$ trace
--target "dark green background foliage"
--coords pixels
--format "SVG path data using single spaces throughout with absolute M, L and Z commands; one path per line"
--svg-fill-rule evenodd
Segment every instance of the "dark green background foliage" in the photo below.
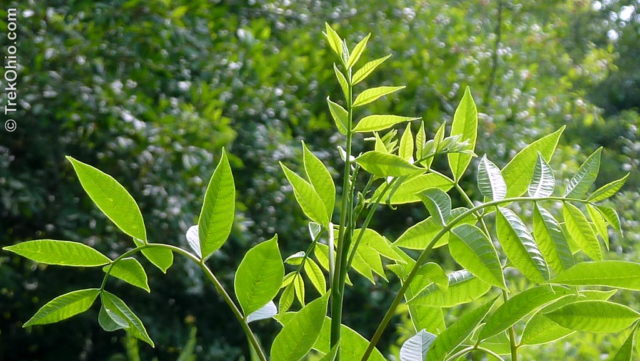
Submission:
M 584 159 L 576 159 L 574 154 L 588 154 L 600 146 L 606 147 L 599 185 L 632 171 L 623 193 L 612 199 L 624 219 L 625 239 L 613 238 L 611 248 L 623 257 L 636 260 L 640 251 L 639 201 L 640 117 L 640 72 L 637 65 L 640 48 L 640 14 L 635 1 L 448 1 L 371 0 L 367 1 L 171 1 L 27 1 L 14 3 L 19 10 L 20 102 L 17 132 L 0 134 L 0 247 L 39 237 L 85 242 L 112 256 L 131 245 L 84 195 L 63 155 L 69 154 L 108 173 L 125 185 L 141 205 L 151 240 L 184 245 L 186 229 L 194 223 L 207 182 L 223 145 L 229 150 L 238 190 L 238 210 L 231 240 L 210 262 L 229 287 L 239 260 L 249 246 L 278 232 L 284 253 L 305 249 L 308 239 L 305 224 L 278 165 L 279 159 L 293 165 L 299 157 L 301 139 L 334 170 L 340 165 L 336 146 L 342 142 L 329 117 L 324 98 L 340 94 L 331 70 L 332 57 L 320 31 L 327 20 L 352 44 L 370 31 L 375 39 L 367 49 L 369 58 L 393 55 L 367 82 L 388 85 L 406 84 L 407 89 L 375 105 L 373 111 L 424 117 L 430 138 L 439 124 L 450 118 L 466 84 L 472 88 L 480 113 L 478 154 L 488 153 L 501 167 L 516 150 L 544 133 L 568 125 L 554 162 L 565 180 Z M 3 252 L 0 257 L 0 360 L 126 360 L 122 334 L 104 334 L 95 322 L 96 310 L 54 327 L 21 328 L 23 321 L 45 301 L 72 289 L 97 286 L 99 271 L 78 271 L 42 266 Z M 175 360 L 194 326 L 198 328 L 196 353 L 198 360 L 230 360 L 242 357 L 245 340 L 224 304 L 203 281 L 197 269 L 177 258 L 176 269 L 166 275 L 150 270 L 152 296 L 126 286 L 117 289 L 144 320 L 158 347 L 140 347 L 143 359 Z M 346 323 L 369 335 L 393 291 L 357 279 L 346 295 Z M 569 351 L 555 345 L 545 347 L 545 360 L 563 359 L 565 351 L 577 360 L 591 360 L 611 342 L 599 338 L 574 345 Z M 375 227 L 391 238 L 424 214 L 421 207 L 402 208 L 391 218 L 382 211 Z M 6 29 L 6 10 L 11 4 L 5 2 L 0 10 L 0 29 Z

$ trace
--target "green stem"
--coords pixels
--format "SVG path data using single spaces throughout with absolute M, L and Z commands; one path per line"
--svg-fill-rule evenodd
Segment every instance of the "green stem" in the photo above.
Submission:
M 348 119 L 347 126 L 345 163 L 343 175 L 343 186 L 342 203 L 340 219 L 337 254 L 335 266 L 335 273 L 331 288 L 331 326 L 330 343 L 331 347 L 339 344 L 340 338 L 340 331 L 342 319 L 342 314 L 344 283 L 345 275 L 343 275 L 345 258 L 349 249 L 348 240 L 346 233 L 350 233 L 349 227 L 351 220 L 351 215 L 352 211 L 349 207 L 351 203 L 353 183 L 355 183 L 355 179 L 352 180 L 350 175 L 351 167 L 352 129 L 353 110 L 352 104 L 353 92 L 351 70 L 347 69 L 348 90 L 347 103 Z
M 477 212 L 482 209 L 497 206 L 503 204 L 514 202 L 549 201 L 565 201 L 592 204 L 590 201 L 572 198 L 556 197 L 544 197 L 540 198 L 522 197 L 514 197 L 485 203 L 470 209 L 457 216 L 438 232 L 419 256 L 404 282 L 396 295 L 373 335 L 370 342 L 360 361 L 366 361 L 379 341 L 385 329 L 388 325 L 395 313 L 396 309 L 402 300 L 413 279 L 417 275 L 419 267 L 425 263 L 439 239 L 452 229 L 458 223 L 466 217 Z
M 217 292 L 229 307 L 239 323 L 246 336 L 250 341 L 251 345 L 261 361 L 268 361 L 266 356 L 256 336 L 251 330 L 242 313 L 231 297 L 224 288 L 222 284 L 204 262 L 192 253 L 175 246 L 157 243 L 148 243 L 125 252 L 109 264 L 113 265 L 124 258 L 139 252 L 147 248 L 165 248 L 182 255 L 189 259 L 198 265 L 209 280 L 214 286 Z M 109 267 L 101 283 L 100 292 L 104 290 L 108 278 L 113 267 Z
M 453 361 L 462 356 L 468 353 L 475 351 L 481 351 L 493 357 L 497 360 L 501 361 L 505 361 L 504 360 L 501 356 L 494 352 L 486 348 L 478 346 L 469 346 L 453 354 L 446 359 L 448 361 Z
M 516 339 L 514 327 L 513 326 L 508 329 L 508 334 L 510 345 L 511 361 L 517 361 L 517 349 L 518 347 L 516 343 Z M 508 300 L 508 295 L 506 291 L 502 289 L 502 293 L 504 301 L 505 302 L 509 301 Z

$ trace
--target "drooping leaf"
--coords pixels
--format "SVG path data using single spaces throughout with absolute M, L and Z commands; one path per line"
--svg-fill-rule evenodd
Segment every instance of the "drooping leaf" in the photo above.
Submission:
M 462 225 L 453 229 L 453 235 L 449 240 L 449 248 L 451 255 L 456 262 L 480 279 L 485 282 L 500 288 L 507 289 L 502 271 L 501 264 L 496 251 L 491 241 L 481 230 L 474 226 L 470 225 Z
M 602 147 L 600 147 L 585 160 L 578 170 L 575 176 L 570 180 L 566 191 L 565 196 L 569 198 L 576 198 L 580 199 L 584 197 L 595 181 L 599 172 Z
M 426 331 L 427 330 L 421 329 L 418 333 L 407 340 L 402 344 L 400 351 L 400 361 L 424 361 L 426 357 L 428 351 L 431 346 L 436 339 L 436 335 Z
M 632 361 L 634 350 L 634 345 L 635 337 L 638 326 L 636 326 L 631 332 L 624 343 L 614 356 L 609 360 L 614 361 Z
M 565 296 L 569 295 L 572 291 L 566 288 L 556 286 L 542 285 L 524 291 L 516 295 L 509 299 L 494 311 L 487 319 L 485 325 L 480 333 L 479 339 L 485 339 L 495 335 L 507 329 L 533 312 L 551 302 Z
M 620 304 L 605 301 L 587 300 L 573 303 L 566 305 L 559 309 L 544 315 L 549 318 L 561 326 L 571 330 L 600 333 L 609 333 L 622 331 L 627 328 L 634 322 L 640 319 L 640 314 L 628 307 Z
M 99 312 L 98 321 L 102 329 L 108 332 L 112 332 L 117 330 L 124 329 L 129 327 L 128 323 L 123 319 L 118 316 L 114 313 L 108 313 L 103 305 L 102 305 Z
M 325 36 L 332 50 L 340 57 L 342 57 L 343 48 L 342 47 L 342 40 L 335 30 L 327 23 L 325 23 L 325 32 L 326 30 Z
M 347 68 L 350 68 L 354 66 L 357 62 L 366 48 L 366 46 L 371 34 L 368 34 L 367 36 L 363 38 L 360 42 L 358 42 L 350 54 L 347 63 Z
M 277 307 L 273 301 L 269 301 L 268 303 L 258 309 L 247 316 L 247 323 L 270 318 L 274 317 L 278 312 Z
M 443 226 L 446 225 L 451 215 L 451 200 L 448 194 L 438 189 L 429 189 L 420 193 L 419 196 L 420 197 L 432 218 L 437 221 L 439 225 Z
M 154 348 L 154 343 L 150 338 L 142 322 L 125 303 L 125 302 L 115 295 L 104 290 L 101 295 L 102 303 L 108 315 L 113 319 L 117 319 L 124 320 L 128 325 L 127 330 L 132 336 L 145 342 Z
M 563 218 L 565 222 L 567 231 L 573 240 L 587 256 L 594 260 L 602 260 L 603 258 L 602 248 L 594 232 L 584 214 L 575 206 L 569 203 L 565 202 L 563 208 Z
M 553 171 L 544 158 L 539 152 L 533 175 L 533 178 L 529 186 L 528 191 L 529 196 L 535 198 L 541 198 L 551 196 L 554 190 L 555 184 L 555 179 Z
M 292 316 L 275 338 L 272 345 L 270 355 L 272 360 L 287 361 L 297 361 L 304 357 L 314 344 L 321 332 L 325 316 L 329 293 L 313 301 Z
M 630 174 L 628 172 L 625 176 L 617 180 L 615 180 L 599 188 L 591 194 L 588 198 L 589 201 L 594 202 L 598 202 L 607 199 L 612 196 L 616 194 L 621 187 L 625 184 Z
M 536 204 L 533 215 L 533 232 L 535 240 L 546 261 L 553 270 L 557 272 L 570 267 L 574 264 L 573 256 L 559 224 L 550 212 Z
M 321 269 L 313 259 L 309 258 L 305 261 L 304 268 L 305 272 L 311 283 L 322 296 L 326 291 L 326 280 L 324 274 Z
M 532 236 L 520 218 L 512 211 L 506 208 L 498 208 L 496 224 L 498 238 L 507 257 L 514 267 L 521 271 L 527 278 L 534 282 L 544 282 L 549 276 L 549 271 L 546 263 Z
M 284 267 L 278 245 L 277 235 L 270 240 L 260 243 L 248 251 L 241 262 L 236 273 L 234 280 L 234 287 L 236 296 L 246 316 L 257 310 L 275 297 L 282 283 L 284 275 Z
M 447 192 L 453 187 L 453 183 L 448 177 L 435 173 L 429 173 L 410 176 L 405 179 L 399 179 L 395 182 L 393 187 L 383 196 L 380 203 L 399 204 L 405 204 L 420 201 L 419 194 L 426 190 L 435 188 Z M 375 200 L 382 193 L 383 187 L 379 187 L 374 193 L 371 199 Z
M 391 176 L 396 177 L 415 174 L 423 172 L 424 170 L 406 161 L 398 156 L 374 151 L 369 151 L 359 156 L 356 161 L 361 167 L 371 174 L 380 177 L 387 177 Z
M 549 162 L 557 146 L 559 139 L 565 128 L 565 125 L 558 130 L 535 141 L 524 148 L 512 158 L 512 159 L 502 170 L 502 175 L 508 187 L 507 197 L 518 197 L 525 193 L 530 183 L 535 171 L 535 164 L 540 153 L 546 162 Z
M 332 177 L 328 170 L 324 165 L 306 146 L 303 141 L 303 163 L 306 174 L 311 184 L 324 203 L 328 219 L 330 220 L 332 216 L 334 208 L 336 192 L 335 186 Z
M 640 264 L 631 262 L 608 260 L 607 261 L 585 262 L 579 263 L 575 265 L 567 270 L 560 273 L 551 281 L 560 284 L 582 286 L 602 286 L 619 288 L 640 291 Z
M 128 257 L 119 260 L 118 262 L 103 267 L 103 271 L 108 273 L 112 276 L 149 292 L 150 290 L 146 273 L 142 265 L 134 258 Z
M 45 239 L 43 240 L 35 240 L 23 242 L 11 246 L 3 247 L 3 250 L 9 251 L 39 263 L 55 265 L 83 267 L 89 267 L 100 266 L 111 262 L 111 260 L 96 250 L 84 244 L 76 242 Z
M 327 96 L 327 101 L 329 108 L 331 114 L 334 121 L 339 132 L 346 135 L 349 127 L 348 124 L 349 122 L 348 117 L 348 113 L 343 107 L 336 103 L 332 101 Z
M 446 355 L 452 351 L 466 340 L 473 332 L 487 315 L 496 300 L 494 299 L 485 304 L 465 313 L 455 322 L 439 335 L 436 339 L 428 353 L 426 360 L 433 361 L 440 361 L 444 360 Z
M 235 208 L 235 186 L 233 176 L 226 153 L 223 148 L 221 158 L 211 178 L 207 188 L 204 201 L 198 223 L 198 229 L 201 253 L 202 257 L 206 259 L 223 245 L 226 241 L 231 231 L 234 218 Z
M 445 290 L 434 284 L 427 287 L 418 295 L 414 299 L 409 301 L 418 304 L 441 307 L 452 307 L 461 304 L 470 302 L 475 300 L 487 293 L 492 286 L 478 279 L 469 272 L 465 270 L 459 270 L 448 275 L 449 281 L 449 287 Z
M 474 150 L 476 142 L 478 122 L 476 106 L 470 91 L 469 87 L 467 87 L 461 100 L 455 112 L 450 135 L 453 136 L 460 135 L 460 141 L 467 141 L 469 144 L 469 149 Z M 452 171 L 455 180 L 458 180 L 463 174 L 471 161 L 472 155 L 468 154 L 453 153 L 448 155 L 449 166 Z
M 507 187 L 498 167 L 493 163 L 487 159 L 486 155 L 481 158 L 479 163 L 477 181 L 479 189 L 484 196 L 495 201 L 504 199 L 507 192 Z
M 370 103 L 382 97 L 394 93 L 406 87 L 404 86 L 382 86 L 380 87 L 370 88 L 365 90 L 358 95 L 353 103 L 353 107 L 357 107 L 365 105 Z
M 590 290 L 566 296 L 552 302 L 538 311 L 534 316 L 529 319 L 522 334 L 521 343 L 525 345 L 531 345 L 548 343 L 562 338 L 573 333 L 575 331 L 562 327 L 544 315 L 546 313 L 559 309 L 565 305 L 579 301 L 588 300 L 607 300 L 617 291 L 594 291 Z
M 69 318 L 80 313 L 84 312 L 89 309 L 97 297 L 100 291 L 99 289 L 86 289 L 70 292 L 53 299 L 39 309 L 22 327 L 55 323 Z
M 370 61 L 366 63 L 359 69 L 355 73 L 352 78 L 352 83 L 354 86 L 362 81 L 371 74 L 374 70 L 392 55 L 389 55 Z
M 96 168 L 68 156 L 67 160 L 71 163 L 82 186 L 85 191 L 100 210 L 122 231 L 132 237 L 140 239 L 146 242 L 146 231 L 141 212 L 136 202 L 126 189 L 112 177 Z
M 421 118 L 408 117 L 392 115 L 371 115 L 363 118 L 359 121 L 353 129 L 354 132 L 371 132 L 385 130 L 397 124 L 416 120 Z
M 414 142 L 412 133 L 411 128 L 411 124 L 407 124 L 407 125 L 403 134 L 400 141 L 399 151 L 398 155 L 405 160 L 411 163 L 413 162 L 413 158 Z
M 313 221 L 323 225 L 328 225 L 329 221 L 325 205 L 320 196 L 316 191 L 311 184 L 285 166 L 284 164 L 280 163 L 285 175 L 293 189 L 294 195 L 298 203 L 307 217 Z

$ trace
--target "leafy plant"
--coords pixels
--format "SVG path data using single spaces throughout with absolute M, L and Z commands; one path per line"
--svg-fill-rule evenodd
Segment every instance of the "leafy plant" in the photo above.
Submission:
M 3 248 L 43 264 L 83 267 L 102 267 L 104 274 L 100 287 L 69 292 L 47 303 L 23 325 L 27 327 L 58 322 L 88 310 L 100 298 L 99 325 L 107 331 L 125 330 L 129 336 L 154 345 L 141 320 L 119 297 L 105 289 L 111 276 L 149 292 L 146 272 L 138 259 L 142 257 L 165 273 L 172 266 L 174 253 L 194 261 L 227 304 L 249 340 L 250 350 L 258 360 L 297 361 L 315 352 L 324 360 L 386 360 L 376 346 L 401 304 L 405 304 L 416 332 L 401 347 L 399 360 L 454 360 L 473 352 L 485 353 L 501 361 L 506 354 L 515 361 L 520 348 L 554 341 L 575 332 L 621 332 L 630 329 L 630 336 L 612 360 L 631 360 L 640 313 L 625 305 L 608 301 L 619 290 L 640 291 L 640 264 L 605 259 L 609 228 L 621 232 L 616 211 L 598 204 L 620 190 L 627 176 L 589 193 L 599 172 L 601 149 L 590 155 L 561 193 L 549 163 L 564 127 L 525 146 L 502 170 L 485 156 L 477 161 L 477 185 L 484 199 L 473 202 L 459 183 L 474 160 L 478 127 L 477 110 L 470 89 L 466 89 L 454 115 L 448 137 L 444 123 L 429 141 L 422 122 L 414 135 L 415 117 L 362 113 L 362 107 L 401 90 L 403 86 L 381 86 L 364 89 L 355 95 L 356 87 L 389 57 L 369 61 L 356 70 L 370 36 L 351 47 L 327 24 L 325 36 L 339 63 L 333 67 L 344 98 L 341 102 L 326 99 L 338 131 L 345 136 L 341 195 L 336 207 L 336 188 L 331 173 L 303 142 L 302 169 L 297 173 L 281 163 L 282 170 L 304 215 L 309 219 L 310 242 L 307 248 L 283 259 L 276 236 L 251 248 L 239 264 L 234 281 L 235 299 L 206 264 L 207 259 L 225 244 L 234 218 L 235 187 L 232 171 L 224 150 L 207 188 L 199 221 L 185 233 L 190 249 L 149 241 L 140 210 L 132 196 L 112 177 L 91 166 L 69 157 L 84 190 L 98 207 L 122 232 L 132 238 L 132 249 L 113 259 L 84 244 L 54 240 L 34 240 Z M 372 283 L 389 282 L 386 268 L 396 275 L 401 285 L 370 341 L 342 323 L 344 294 L 351 277 L 363 276 Z M 430 216 L 411 227 L 394 242 L 369 227 L 374 214 L 382 204 L 391 207 L 421 202 Z M 282 325 L 267 354 L 251 326 L 252 322 L 274 318 Z M 445 247 L 461 269 L 448 272 L 430 259 L 435 248 Z M 447 325 L 443 313 L 455 307 L 464 311 L 455 321 Z M 454 208 L 449 192 L 455 191 L 467 205 Z M 440 171 L 431 166 L 445 156 L 449 170 Z M 371 144 L 370 150 L 354 152 L 361 139 Z M 401 137 L 393 126 L 407 123 Z M 335 207 L 340 210 L 333 224 Z

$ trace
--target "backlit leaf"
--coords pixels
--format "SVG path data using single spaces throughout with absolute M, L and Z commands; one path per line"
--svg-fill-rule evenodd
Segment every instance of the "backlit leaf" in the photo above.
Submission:
M 44 239 L 46 240 L 35 240 L 18 243 L 11 246 L 3 247 L 3 250 L 9 251 L 39 263 L 55 265 L 83 267 L 89 267 L 100 266 L 112 262 L 106 256 L 94 249 L 84 244 L 76 242 Z
M 103 267 L 103 272 L 109 272 L 110 275 L 126 282 L 132 285 L 143 289 L 150 293 L 150 290 L 146 273 L 142 265 L 134 258 L 129 257 L 118 260 L 118 262 Z
M 586 194 L 595 181 L 599 172 L 602 147 L 600 147 L 586 159 L 584 163 L 581 165 L 576 174 L 568 183 L 565 197 L 582 199 Z
M 603 286 L 619 288 L 640 291 L 640 264 L 631 262 L 608 260 L 606 261 L 586 262 L 578 263 L 569 269 L 558 274 L 551 282 L 560 284 L 582 286 Z
M 481 230 L 474 226 L 470 225 L 462 225 L 453 229 L 453 235 L 449 240 L 449 248 L 451 255 L 456 262 L 480 279 L 485 282 L 500 288 L 506 289 L 505 281 L 503 276 L 501 264 L 496 251 L 491 241 Z
M 636 326 L 631 332 L 624 343 L 618 351 L 610 360 L 613 361 L 632 361 L 632 356 L 634 352 L 634 345 L 635 337 L 638 326 Z
M 337 55 L 341 57 L 343 52 L 342 47 L 342 40 L 335 30 L 327 23 L 325 23 L 325 31 L 326 31 L 325 35 L 329 44 L 331 48 Z
M 530 185 L 528 191 L 529 196 L 535 198 L 541 198 L 551 196 L 554 190 L 555 184 L 555 178 L 552 170 L 542 155 L 538 152 L 538 156 L 534 171 L 533 178 Z
M 198 223 L 199 236 L 201 253 L 202 257 L 206 259 L 223 245 L 226 241 L 231 231 L 234 218 L 235 208 L 235 186 L 233 176 L 226 153 L 223 148 L 221 158 L 212 176 L 208 185 Z
M 442 226 L 446 225 L 451 215 L 451 200 L 448 194 L 438 189 L 429 189 L 420 193 L 419 196 L 425 205 L 430 215 Z
M 599 333 L 609 333 L 622 331 L 627 328 L 634 322 L 640 319 L 639 313 L 626 306 L 606 301 L 599 301 L 592 300 L 577 302 L 566 305 L 559 309 L 544 315 L 549 318 L 561 326 L 572 330 Z
M 348 119 L 348 113 L 343 107 L 336 103 L 332 101 L 327 97 L 327 101 L 331 115 L 335 122 L 336 126 L 340 133 L 345 134 L 347 133 L 349 120 Z
M 71 292 L 57 297 L 50 301 L 39 309 L 22 327 L 55 323 L 69 318 L 80 313 L 84 312 L 89 309 L 97 297 L 100 291 L 99 289 L 85 289 Z
M 344 99 L 346 101 L 348 100 L 349 94 L 349 88 L 347 80 L 343 73 L 339 70 L 335 63 L 334 62 L 333 66 L 336 77 L 341 88 L 343 93 Z M 346 129 L 341 129 L 343 130 L 338 129 L 342 132 L 345 131 L 346 133 Z
M 405 160 L 411 163 L 413 159 L 414 142 L 410 124 L 407 125 L 403 134 L 400 141 L 399 151 L 398 155 Z
M 598 202 L 606 199 L 616 194 L 620 188 L 624 185 L 630 174 L 628 172 L 625 176 L 617 180 L 611 182 L 601 187 L 592 193 L 588 198 L 589 201 L 594 202 Z
M 360 42 L 359 41 L 351 52 L 347 63 L 347 67 L 350 68 L 354 66 L 357 62 L 366 48 L 366 46 L 371 34 L 368 34 L 367 36 L 363 38 Z
M 423 172 L 423 169 L 419 168 L 408 162 L 398 156 L 374 151 L 369 151 L 359 156 L 356 161 L 361 167 L 371 174 L 380 177 L 387 177 L 391 176 L 396 177 L 407 175 L 411 175 Z
M 469 272 L 465 270 L 459 270 L 448 275 L 449 281 L 449 286 L 445 291 L 435 284 L 428 286 L 417 296 L 409 302 L 425 305 L 443 307 L 451 307 L 476 300 L 488 292 L 491 286 L 475 277 Z
M 306 146 L 303 141 L 303 163 L 306 174 L 311 184 L 324 203 L 328 219 L 330 220 L 333 213 L 336 195 L 336 191 L 334 183 L 330 173 L 324 165 Z
M 370 103 L 382 97 L 394 93 L 406 87 L 404 86 L 382 86 L 380 87 L 370 88 L 365 90 L 358 95 L 353 103 L 353 107 L 357 107 L 365 105 Z
M 147 343 L 154 348 L 154 343 L 150 338 L 142 322 L 125 303 L 125 302 L 115 295 L 104 290 L 101 296 L 102 303 L 108 315 L 113 319 L 118 319 L 123 320 L 128 324 L 127 331 L 129 333 L 133 336 Z
M 316 191 L 311 184 L 285 166 L 284 164 L 280 163 L 285 175 L 293 189 L 294 195 L 298 203 L 306 216 L 313 221 L 323 225 L 328 225 L 329 221 L 325 205 L 320 196 Z
M 573 256 L 559 224 L 550 212 L 536 204 L 533 215 L 533 233 L 537 244 L 546 261 L 553 270 L 557 272 L 570 267 L 574 264 Z
M 564 203 L 563 212 L 563 217 L 569 234 L 573 240 L 587 256 L 594 260 L 602 260 L 603 258 L 602 248 L 594 232 L 584 214 L 575 206 L 569 203 Z
M 326 292 L 326 280 L 324 274 L 321 269 L 315 261 L 311 258 L 307 258 L 304 265 L 304 269 L 307 276 L 311 282 L 318 292 L 322 295 Z
M 416 120 L 421 118 L 399 116 L 395 115 L 370 115 L 361 119 L 356 125 L 353 129 L 353 131 L 358 132 L 368 132 L 379 131 L 387 129 L 397 124 Z
M 447 192 L 453 187 L 453 183 L 448 177 L 435 173 L 427 173 L 398 179 L 390 189 L 386 193 L 381 200 L 381 203 L 398 204 L 412 203 L 420 201 L 419 194 L 426 190 L 435 188 Z M 374 193 L 371 199 L 376 199 L 384 189 L 379 187 Z
M 495 201 L 504 199 L 507 192 L 507 187 L 498 167 L 493 163 L 487 159 L 486 155 L 481 158 L 479 163 L 477 181 L 479 189 L 484 196 Z
M 476 106 L 470 91 L 469 87 L 467 87 L 454 115 L 450 136 L 460 135 L 460 141 L 465 141 L 469 143 L 469 149 L 474 150 L 476 142 L 478 122 Z M 468 154 L 453 153 L 448 155 L 449 166 L 456 180 L 462 176 L 471 161 L 472 155 Z
M 387 56 L 370 61 L 364 64 L 361 68 L 357 70 L 353 76 L 352 80 L 352 84 L 355 85 L 362 81 L 367 77 L 381 64 L 388 59 L 392 55 L 387 55 Z

